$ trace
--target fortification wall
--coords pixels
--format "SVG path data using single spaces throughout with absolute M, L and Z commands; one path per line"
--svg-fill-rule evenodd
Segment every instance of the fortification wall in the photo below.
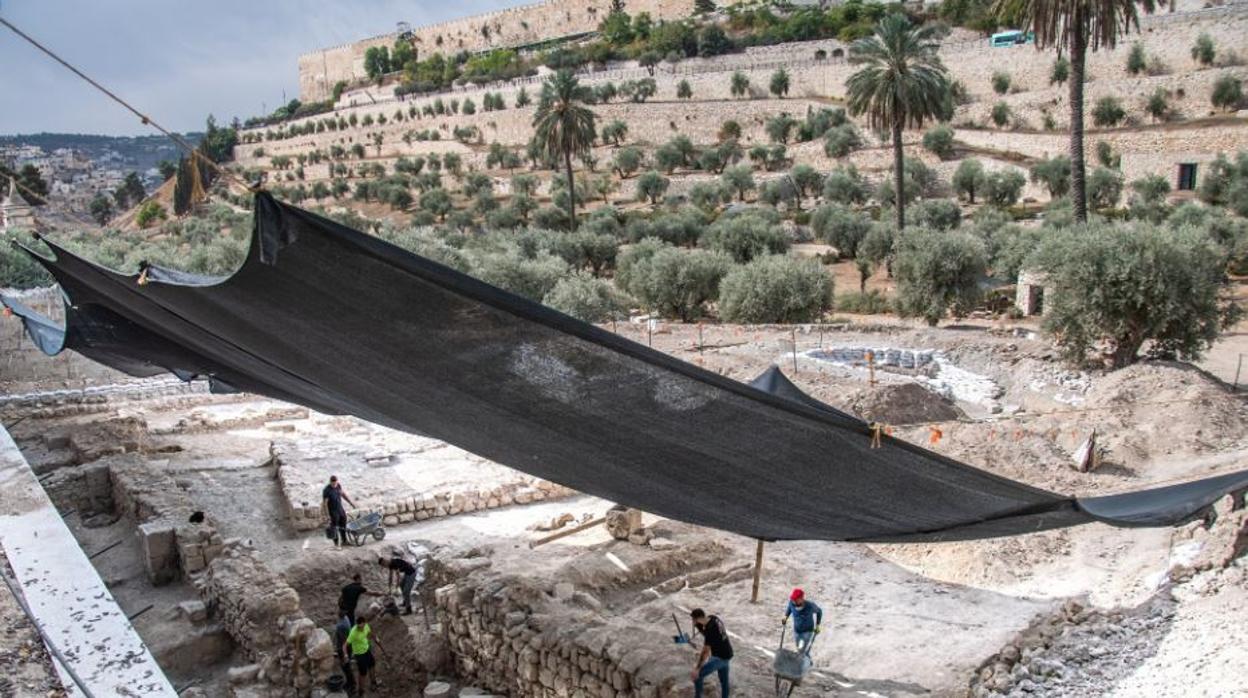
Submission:
M 552 0 L 416 28 L 411 31 L 411 39 L 419 57 L 439 53 L 449 54 L 528 45 L 550 39 L 595 31 L 608 13 L 609 2 Z M 299 56 L 300 98 L 304 101 L 320 101 L 329 97 L 335 83 L 341 80 L 352 81 L 366 76 L 363 65 L 364 55 L 368 48 L 376 46 L 392 46 L 399 36 L 397 32 L 373 37 L 348 44 L 323 49 Z M 693 0 L 629 0 L 628 11 L 632 14 L 647 12 L 656 20 L 685 18 L 692 13 Z

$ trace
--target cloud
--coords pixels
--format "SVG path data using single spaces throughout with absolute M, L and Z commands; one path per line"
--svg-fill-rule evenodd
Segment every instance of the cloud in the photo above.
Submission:
M 161 0 L 4 0 L 0 14 L 170 129 L 184 131 L 201 129 L 209 112 L 220 121 L 260 114 L 298 96 L 297 56 L 301 53 L 392 31 L 400 19 L 416 26 L 523 4 L 525 0 L 461 0 L 453 4 L 400 0 L 219 0 L 192 3 Z M 5 95 L 0 111 L 0 134 L 59 132 L 134 135 L 154 133 L 134 117 L 7 30 L 0 27 L 0 94 Z

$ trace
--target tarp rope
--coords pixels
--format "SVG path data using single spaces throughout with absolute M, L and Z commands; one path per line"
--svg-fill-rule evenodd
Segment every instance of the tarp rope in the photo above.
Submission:
M 151 126 L 173 141 L 195 159 L 196 148 L 181 135 L 168 129 L 86 74 L 78 68 L 1 16 L 0 23 L 27 42 L 126 109 L 138 117 L 144 125 Z M 239 185 L 248 191 L 255 192 L 259 188 L 246 182 L 234 173 L 214 162 L 211 158 L 202 158 L 218 174 Z

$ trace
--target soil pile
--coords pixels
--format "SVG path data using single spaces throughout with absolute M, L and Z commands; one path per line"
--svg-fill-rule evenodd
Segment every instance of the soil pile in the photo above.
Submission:
M 904 383 L 891 385 L 882 385 L 852 393 L 848 398 L 847 409 L 867 420 L 892 425 L 907 425 L 960 420 L 966 415 L 950 401 L 915 383 Z

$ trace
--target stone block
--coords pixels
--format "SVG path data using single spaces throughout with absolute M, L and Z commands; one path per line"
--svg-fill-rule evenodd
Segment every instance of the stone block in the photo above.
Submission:
M 629 540 L 630 536 L 639 533 L 642 529 L 642 513 L 638 510 L 616 505 L 606 513 L 606 528 L 613 537 L 619 540 Z
M 140 539 L 144 565 L 149 579 L 153 584 L 160 585 L 167 583 L 177 578 L 179 572 L 176 531 L 173 525 L 162 521 L 155 521 L 139 525 L 137 533 Z

